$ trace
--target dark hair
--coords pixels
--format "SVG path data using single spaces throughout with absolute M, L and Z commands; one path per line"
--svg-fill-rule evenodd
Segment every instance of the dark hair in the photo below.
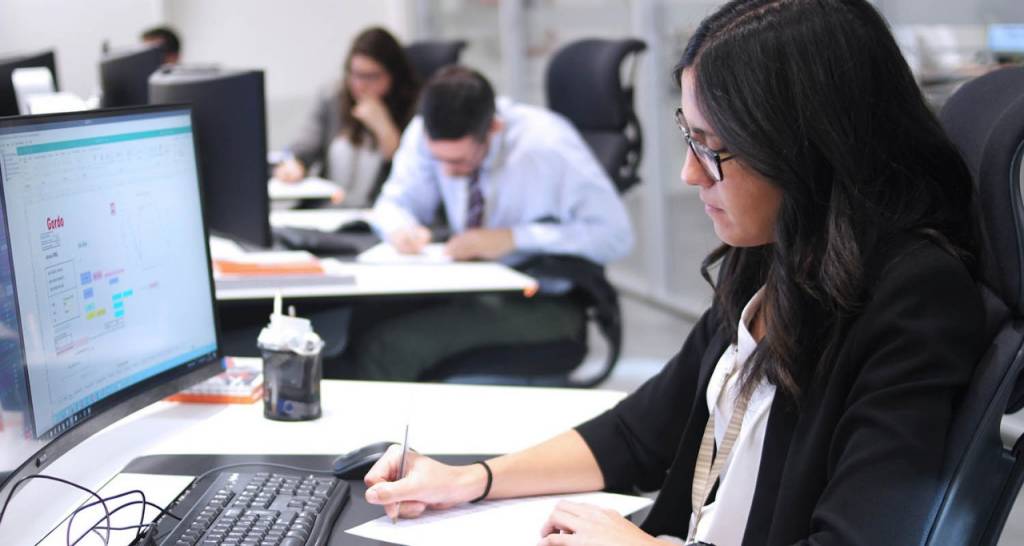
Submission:
M 170 54 L 179 54 L 181 46 L 180 40 L 176 32 L 169 27 L 165 26 L 159 26 L 145 30 L 141 35 L 143 40 L 157 40 L 161 42 L 164 52 Z
M 723 327 L 734 341 L 743 306 L 760 286 L 765 286 L 764 307 L 767 331 L 745 372 L 743 388 L 751 391 L 763 377 L 797 401 L 805 381 L 819 379 L 830 370 L 847 329 L 864 303 L 872 269 L 866 265 L 882 256 L 886 245 L 905 235 L 922 234 L 962 260 L 975 276 L 979 236 L 970 172 L 926 104 L 882 16 L 865 0 L 732 0 L 702 22 L 690 40 L 674 72 L 678 82 L 683 70 L 693 70 L 697 106 L 737 159 L 779 187 L 783 195 L 775 227 L 774 244 L 753 248 L 718 247 L 704 261 L 700 272 L 714 287 Z M 720 262 L 717 284 L 711 281 L 709 267 Z
M 487 135 L 496 111 L 494 91 L 487 79 L 478 72 L 469 68 L 455 65 L 442 68 L 426 84 L 420 102 L 420 110 L 428 136 L 434 140 L 455 140 L 470 136 L 482 141 Z
M 384 67 L 391 79 L 390 89 L 383 99 L 394 122 L 401 131 L 414 116 L 419 84 L 404 50 L 395 37 L 385 29 L 378 27 L 370 27 L 355 37 L 343 65 L 344 79 L 339 95 L 342 132 L 356 145 L 360 145 L 370 134 L 368 129 L 351 114 L 356 102 L 348 87 L 348 71 L 353 56 L 358 54 L 369 57 Z

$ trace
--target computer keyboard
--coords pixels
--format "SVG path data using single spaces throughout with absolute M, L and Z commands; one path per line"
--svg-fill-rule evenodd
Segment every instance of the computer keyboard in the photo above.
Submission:
M 321 546 L 327 543 L 335 520 L 349 498 L 349 487 L 347 483 L 326 475 L 305 475 L 262 472 L 253 473 L 223 472 L 213 481 L 204 494 L 183 519 L 160 544 L 172 546 Z

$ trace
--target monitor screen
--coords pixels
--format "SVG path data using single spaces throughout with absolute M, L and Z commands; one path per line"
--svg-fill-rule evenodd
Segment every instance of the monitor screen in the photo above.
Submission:
M 43 468 L 52 459 L 112 421 L 220 370 L 213 292 L 189 108 L 154 107 L 0 119 L 0 391 L 0 475 L 0 499 L 4 497 L 15 479 Z
M 995 53 L 1010 54 L 1024 54 L 1024 24 L 990 24 L 988 30 L 988 35 L 989 49 Z

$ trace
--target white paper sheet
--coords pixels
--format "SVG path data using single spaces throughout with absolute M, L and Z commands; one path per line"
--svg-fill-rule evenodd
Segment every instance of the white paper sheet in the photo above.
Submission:
M 629 515 L 651 504 L 652 500 L 648 498 L 598 492 L 589 493 L 535 497 L 482 502 L 478 504 L 460 506 L 446 511 L 429 512 L 417 519 L 403 519 L 394 524 L 385 516 L 345 531 L 366 538 L 411 546 L 450 546 L 487 544 L 491 546 L 518 546 L 535 544 L 541 539 L 540 530 L 558 502 L 564 500 L 592 504 L 605 508 L 611 508 L 623 515 Z
M 212 259 L 232 259 L 246 254 L 242 247 L 232 240 L 221 237 L 211 235 L 209 238 L 209 246 Z
M 408 264 L 412 265 L 419 264 L 437 264 L 452 263 L 452 258 L 444 252 L 444 243 L 430 243 L 418 254 L 401 254 L 390 244 L 382 242 L 361 253 L 357 257 L 357 262 L 369 264 Z
M 268 195 L 271 200 L 302 199 L 328 199 L 339 190 L 338 186 L 327 180 L 315 177 L 310 177 L 298 182 L 292 183 L 288 183 L 275 179 L 271 179 L 268 183 Z

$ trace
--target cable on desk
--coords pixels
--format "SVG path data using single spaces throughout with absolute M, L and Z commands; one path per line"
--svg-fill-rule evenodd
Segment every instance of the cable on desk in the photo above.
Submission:
M 108 533 L 113 530 L 148 529 L 156 526 L 157 518 L 151 522 L 128 526 L 121 528 L 110 527 L 109 521 L 107 526 L 99 527 L 104 521 L 110 519 L 107 517 L 98 520 L 73 542 L 68 541 L 68 546 L 75 546 L 82 540 L 92 532 L 96 530 L 107 530 Z M 146 506 L 151 506 L 164 511 L 159 505 L 146 501 L 132 501 L 119 506 L 110 512 L 111 516 L 123 509 L 128 507 L 143 504 L 143 519 Z M 180 520 L 178 517 L 166 512 L 170 516 Z M 132 492 L 117 495 L 118 498 Z M 136 533 L 136 541 L 139 537 L 139 533 Z M 84 506 L 78 510 L 86 509 Z M 113 498 L 107 499 L 112 501 Z
M 66 531 L 66 544 L 71 544 L 71 531 L 75 517 L 81 512 L 90 508 L 100 503 L 101 501 L 95 501 L 81 506 L 72 512 L 68 520 Z M 140 495 L 143 503 L 146 503 L 146 495 L 140 490 L 132 490 L 127 492 L 122 493 L 109 497 L 105 497 L 103 501 L 111 501 L 126 496 L 136 494 Z M 145 523 L 144 517 L 145 513 L 145 509 L 143 509 L 140 519 L 140 525 Z M 89 530 L 95 529 L 97 525 L 103 521 L 102 519 L 98 523 L 89 528 Z M 116 510 L 109 513 L 107 517 L 113 514 Z
M 106 515 L 105 518 L 108 522 L 111 512 L 104 499 L 97 493 L 90 489 L 65 479 L 42 474 L 33 474 L 25 477 L 17 481 L 12 487 L 0 511 L 0 523 L 2 523 L 3 518 L 17 488 L 27 481 L 34 479 L 44 479 L 58 482 L 75 488 L 85 492 L 98 499 L 100 504 L 102 504 Z M 109 543 L 110 531 L 108 530 L 104 539 L 104 544 Z

